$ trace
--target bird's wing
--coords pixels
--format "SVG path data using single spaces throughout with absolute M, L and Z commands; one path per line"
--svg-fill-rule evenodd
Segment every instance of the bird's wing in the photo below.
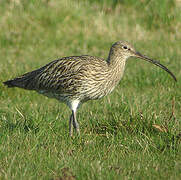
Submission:
M 42 69 L 39 71 L 41 71 L 35 78 L 36 84 L 36 88 L 38 89 L 42 89 L 56 91 L 65 92 L 69 92 L 73 93 L 76 89 L 80 87 L 83 79 L 86 78 L 87 72 L 89 71 L 87 67 L 91 64 L 93 67 L 97 67 L 97 64 L 104 63 L 106 62 L 103 59 L 92 56 L 85 55 L 83 56 L 78 56 L 66 57 L 59 60 L 53 62 L 47 65 Z
M 5 82 L 5 84 L 9 86 L 10 87 L 18 87 L 31 90 L 38 90 L 36 91 L 43 90 L 53 91 L 66 92 L 72 92 L 78 88 L 78 86 L 81 86 L 82 79 L 84 74 L 86 76 L 87 67 L 91 64 L 93 67 L 100 63 L 104 63 L 103 59 L 92 56 L 84 55 L 82 56 L 76 56 L 66 57 L 56 60 L 55 60 L 44 66 L 38 69 L 31 72 L 26 73 L 21 76 L 11 80 Z

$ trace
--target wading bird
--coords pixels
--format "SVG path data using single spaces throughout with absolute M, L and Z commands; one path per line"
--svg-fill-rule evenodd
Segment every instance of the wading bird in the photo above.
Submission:
M 69 124 L 69 135 L 72 136 L 73 126 L 76 131 L 79 135 L 79 125 L 76 118 L 76 112 L 79 106 L 83 103 L 89 100 L 93 100 L 101 98 L 111 93 L 122 77 L 124 72 L 126 60 L 130 57 L 134 57 L 142 59 L 154 64 L 158 66 L 163 69 L 171 75 L 176 82 L 176 78 L 173 73 L 164 66 L 157 61 L 151 59 L 147 57 L 136 51 L 134 47 L 128 43 L 123 41 L 119 41 L 114 43 L 110 49 L 109 54 L 107 60 L 98 57 L 86 55 L 65 57 L 55 60 L 44 66 L 36 70 L 24 74 L 11 80 L 5 82 L 3 83 L 9 87 L 17 87 L 29 90 L 34 90 L 41 94 L 58 100 L 65 103 L 71 109 L 72 113 L 70 117 Z

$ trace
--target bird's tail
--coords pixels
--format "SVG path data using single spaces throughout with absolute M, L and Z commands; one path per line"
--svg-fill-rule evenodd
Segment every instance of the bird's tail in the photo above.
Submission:
M 6 85 L 8 88 L 15 87 L 17 86 L 15 82 L 17 81 L 13 79 L 14 80 L 10 80 L 3 82 L 5 86 Z
M 35 84 L 34 79 L 36 75 L 36 71 L 32 71 L 32 72 L 27 73 L 19 77 L 3 82 L 8 88 L 17 87 L 30 90 L 35 90 Z

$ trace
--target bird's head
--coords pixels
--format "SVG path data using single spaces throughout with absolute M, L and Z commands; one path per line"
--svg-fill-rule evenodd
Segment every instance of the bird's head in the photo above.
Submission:
M 176 77 L 174 75 L 170 70 L 160 63 L 159 62 L 148 57 L 143 55 L 137 51 L 135 49 L 130 43 L 123 41 L 119 41 L 115 43 L 114 43 L 111 48 L 112 49 L 112 53 L 116 55 L 117 56 L 119 56 L 125 60 L 130 57 L 134 57 L 145 60 L 153 64 L 154 64 L 163 69 L 170 74 L 175 81 L 177 81 Z
M 133 46 L 129 43 L 125 41 L 119 41 L 115 43 L 114 43 L 111 48 L 112 49 L 112 53 L 113 53 L 117 56 L 121 56 L 125 59 L 130 58 L 128 57 L 134 56 L 134 52 L 136 52 L 136 51 Z

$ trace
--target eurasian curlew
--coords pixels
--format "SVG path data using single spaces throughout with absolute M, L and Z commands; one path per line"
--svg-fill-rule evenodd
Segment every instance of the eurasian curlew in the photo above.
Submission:
M 173 78 L 176 82 L 176 78 L 173 73 L 160 63 L 145 56 L 136 51 L 133 46 L 126 42 L 118 41 L 112 45 L 107 60 L 97 57 L 87 55 L 66 57 L 53 61 L 46 65 L 36 70 L 27 73 L 8 81 L 3 83 L 9 87 L 17 87 L 29 90 L 34 90 L 43 95 L 54 98 L 67 104 L 67 105 L 72 111 L 69 122 L 69 133 L 71 137 L 73 128 L 79 133 L 79 125 L 76 118 L 76 112 L 79 106 L 83 103 L 87 101 L 101 98 L 111 93 L 122 77 L 124 72 L 126 60 L 130 57 L 136 57 L 150 62 L 158 66 L 168 72 Z

